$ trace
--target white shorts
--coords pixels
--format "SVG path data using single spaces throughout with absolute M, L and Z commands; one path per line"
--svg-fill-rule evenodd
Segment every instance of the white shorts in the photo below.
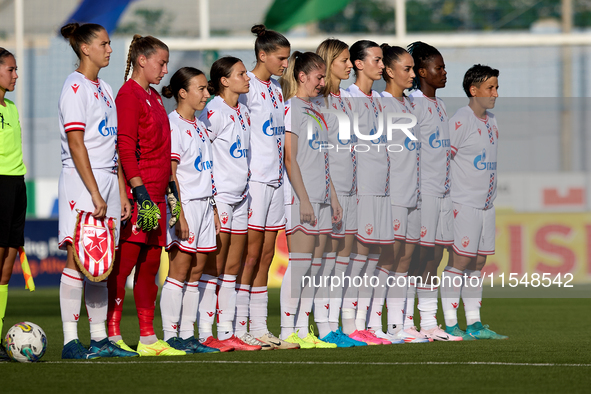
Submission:
M 248 229 L 260 231 L 278 231 L 285 228 L 285 219 L 284 196 L 283 185 L 276 187 L 263 183 L 251 181 L 249 184 L 248 209 Z
M 332 225 L 332 231 L 331 236 L 334 238 L 344 238 L 346 234 L 357 234 L 358 230 L 357 223 L 357 195 L 337 195 L 338 199 L 343 211 L 343 216 L 341 221 Z
M 248 203 L 246 197 L 245 199 L 238 203 L 232 205 L 220 202 L 216 203 L 220 221 L 221 223 L 221 232 L 236 234 L 247 234 L 248 220 Z
M 453 203 L 454 223 L 454 240 L 453 249 L 459 255 L 471 257 L 475 257 L 478 255 L 493 255 L 495 252 L 495 221 L 496 215 L 494 206 L 487 210 L 477 209 L 469 206 Z
M 416 208 L 410 208 L 392 205 L 392 209 L 393 227 L 396 240 L 404 241 L 407 243 L 415 244 L 419 242 L 420 232 L 420 210 Z
M 358 228 L 357 237 L 361 242 L 371 244 L 390 244 L 394 242 L 394 235 L 390 197 L 374 196 L 358 196 L 357 217 Z
M 422 199 L 420 213 L 421 220 L 420 239 L 419 244 L 423 246 L 427 246 L 431 247 L 437 245 L 451 246 L 453 243 L 453 210 L 451 198 L 449 196 L 443 197 L 435 197 L 426 195 L 422 195 Z
M 185 240 L 181 240 L 177 237 L 175 232 L 176 226 L 168 227 L 166 252 L 174 245 L 184 252 L 191 253 L 207 253 L 216 251 L 216 237 L 213 208 L 209 202 L 208 198 L 203 199 L 195 199 L 187 201 L 182 201 L 183 213 L 189 228 L 189 238 Z M 167 203 L 167 223 L 171 216 L 169 208 Z
M 75 168 L 62 168 L 58 184 L 59 231 L 58 235 L 59 249 L 66 250 L 66 243 L 72 244 L 76 224 L 77 220 L 78 210 L 93 212 L 95 208 L 92 202 L 91 196 Z M 107 204 L 107 211 L 106 216 L 114 218 L 116 223 L 115 240 L 117 250 L 120 235 L 121 203 L 118 180 L 117 174 L 113 174 L 110 170 L 93 169 L 93 173 L 102 197 Z
M 316 220 L 313 224 L 300 222 L 300 204 L 299 202 L 285 206 L 285 213 L 287 221 L 286 224 L 286 235 L 290 235 L 299 230 L 309 235 L 329 234 L 332 229 L 331 219 L 332 209 L 329 204 L 311 203 L 316 219 Z

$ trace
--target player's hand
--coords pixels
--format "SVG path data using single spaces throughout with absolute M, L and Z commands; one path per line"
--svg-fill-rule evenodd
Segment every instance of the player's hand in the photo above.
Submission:
M 92 214 L 93 217 L 97 219 L 102 219 L 106 216 L 107 210 L 107 204 L 101 196 L 99 191 L 91 192 L 91 196 L 92 202 L 95 208 Z
M 185 214 L 180 214 L 179 219 L 176 221 L 175 226 L 175 233 L 178 238 L 182 240 L 187 240 L 189 237 L 189 227 L 184 215 Z
M 121 201 L 121 222 L 123 222 L 131 218 L 132 212 L 132 204 L 127 196 L 126 192 L 122 192 L 120 197 Z
M 214 223 L 216 234 L 216 236 L 219 235 L 221 228 L 221 222 L 220 222 L 218 214 L 217 209 L 214 208 Z
M 161 217 L 160 211 L 158 207 L 151 199 L 144 185 L 136 186 L 132 191 L 135 199 L 137 203 L 138 209 L 136 226 L 147 232 L 152 230 L 158 228 L 158 221 Z
M 315 223 L 316 219 L 313 208 L 311 204 L 308 200 L 304 201 L 301 201 L 300 206 L 300 222 L 303 223 L 310 223 L 311 225 Z
M 336 195 L 331 197 L 332 220 L 332 224 L 334 224 L 339 223 L 342 219 L 343 215 L 343 211 L 341 206 Z
M 172 228 L 179 219 L 181 211 L 181 205 L 176 184 L 176 181 L 170 181 L 168 185 L 167 192 L 167 201 L 170 209 L 171 215 L 169 222 L 169 226 Z

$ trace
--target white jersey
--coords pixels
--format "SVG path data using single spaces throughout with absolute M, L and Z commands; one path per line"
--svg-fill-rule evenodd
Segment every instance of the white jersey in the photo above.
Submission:
M 451 183 L 450 172 L 451 153 L 448 120 L 445 105 L 440 98 L 433 99 L 425 96 L 420 90 L 415 90 L 411 95 L 411 101 L 414 110 L 413 114 L 417 117 L 418 127 L 420 131 L 421 152 L 420 163 L 420 193 L 437 197 L 449 195 Z
M 211 197 L 215 192 L 215 186 L 212 169 L 213 164 L 211 143 L 204 124 L 196 118 L 192 121 L 182 118 L 176 110 L 169 114 L 169 118 L 171 129 L 171 159 L 178 162 L 176 174 L 179 184 L 180 192 L 182 201 Z
M 82 73 L 74 72 L 67 77 L 62 90 L 58 104 L 59 116 L 59 123 L 61 138 L 61 154 L 63 167 L 75 167 L 68 144 L 67 133 L 71 131 L 84 131 L 84 143 L 87 150 L 91 168 L 96 169 L 106 169 L 117 173 L 118 158 L 116 146 L 117 142 L 117 113 L 111 87 L 104 81 L 99 78 L 97 82 L 87 79 Z
M 453 202 L 485 210 L 491 208 L 496 197 L 497 177 L 497 161 L 498 129 L 495 116 L 487 110 L 485 119 L 479 119 L 468 105 L 459 109 L 449 121 L 451 137 L 451 148 L 454 155 L 452 162 L 452 181 L 451 196 Z
M 215 96 L 206 106 L 199 118 L 205 125 L 212 144 L 213 174 L 217 191 L 216 199 L 227 204 L 235 204 L 245 199 L 248 191 L 249 168 L 247 159 L 249 146 L 250 128 L 250 118 L 247 107 L 240 103 L 235 107 L 231 107 L 219 96 Z
M 296 97 L 285 102 L 286 112 L 286 130 L 298 137 L 297 156 L 291 160 L 295 159 L 299 167 L 307 194 L 311 203 L 321 203 L 326 204 L 330 203 L 330 178 L 328 149 L 322 148 L 328 144 L 328 137 L 327 124 L 319 106 L 315 104 Z M 292 186 L 290 202 L 295 203 L 300 201 Z M 308 124 L 312 124 L 313 138 L 308 140 Z
M 356 176 L 357 170 L 357 155 L 353 148 L 358 139 L 353 133 L 351 128 L 351 138 L 343 140 L 339 137 L 339 123 L 337 117 L 331 114 L 324 115 L 328 125 L 328 142 L 331 147 L 328 151 L 329 155 L 330 176 L 337 194 L 350 196 L 356 194 L 357 184 Z M 347 98 L 344 90 L 340 89 L 339 94 L 330 93 L 328 97 L 320 97 L 315 101 L 322 107 L 328 106 L 329 109 L 343 112 L 349 119 L 351 127 L 353 125 L 353 107 L 351 101 Z
M 259 79 L 252 73 L 248 72 L 250 88 L 249 92 L 240 96 L 239 101 L 248 107 L 252 121 L 248 160 L 251 172 L 251 181 L 277 186 L 283 184 L 283 164 L 285 129 L 284 124 L 285 108 L 280 84 L 275 80 L 263 81 Z
M 357 191 L 358 195 L 390 196 L 390 157 L 387 150 L 387 136 L 385 130 L 383 130 L 382 137 L 372 140 L 359 140 L 356 147 L 357 169 Z M 378 129 L 384 127 L 382 112 L 380 101 L 381 95 L 372 89 L 371 95 L 367 95 L 353 84 L 347 90 L 359 119 L 358 123 L 359 127 L 359 132 L 364 135 L 369 135 L 376 134 Z
M 397 128 L 392 135 L 392 140 L 388 141 L 389 144 L 396 144 L 404 147 L 400 152 L 390 153 L 391 159 L 391 163 L 390 174 L 392 185 L 390 197 L 392 205 L 403 207 L 412 208 L 417 206 L 418 197 L 420 182 L 420 142 L 411 140 L 407 135 Z M 382 94 L 382 108 L 385 113 L 403 113 L 412 114 L 412 107 L 410 101 L 406 97 L 401 101 L 394 97 L 389 93 L 384 91 Z M 394 124 L 410 122 L 405 118 L 398 118 L 393 120 Z M 418 132 L 418 126 L 409 129 L 412 134 L 417 136 Z

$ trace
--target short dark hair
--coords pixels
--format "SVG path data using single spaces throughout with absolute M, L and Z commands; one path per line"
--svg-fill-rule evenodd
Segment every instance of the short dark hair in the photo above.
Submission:
M 441 56 L 441 53 L 434 47 L 430 45 L 420 41 L 416 41 L 408 45 L 407 50 L 412 56 L 415 64 L 414 68 L 415 76 L 414 82 L 413 89 L 421 89 L 420 85 L 419 68 L 426 68 L 426 63 L 430 61 L 437 56 Z
M 499 70 L 490 67 L 486 65 L 476 64 L 469 69 L 465 74 L 463 81 L 463 88 L 468 97 L 472 97 L 470 91 L 470 87 L 473 86 L 479 87 L 485 81 L 492 77 L 499 77 Z

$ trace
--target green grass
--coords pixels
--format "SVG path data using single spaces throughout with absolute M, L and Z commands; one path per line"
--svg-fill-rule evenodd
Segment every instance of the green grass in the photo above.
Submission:
M 335 349 L 233 353 L 124 360 L 102 360 L 82 362 L 61 362 L 62 337 L 58 289 L 43 289 L 33 292 L 10 289 L 4 332 L 12 325 L 23 320 L 33 321 L 44 329 L 48 337 L 48 349 L 42 362 L 34 364 L 0 363 L 1 378 L 0 393 L 25 392 L 62 393 L 69 392 L 92 393 L 119 392 L 161 393 L 184 392 L 279 392 L 283 393 L 300 392 L 443 392 L 460 393 L 468 390 L 479 393 L 516 392 L 589 392 L 591 384 L 590 299 L 484 299 L 483 319 L 493 330 L 509 336 L 510 340 L 375 346 L 350 349 Z M 132 295 L 129 291 L 124 306 L 122 332 L 128 344 L 135 344 L 140 336 Z M 274 289 L 270 291 L 269 326 L 274 333 L 279 334 L 279 291 Z M 437 363 L 491 362 L 513 363 L 588 364 L 584 366 L 567 366 L 432 364 Z M 82 342 L 89 344 L 88 321 L 80 316 L 79 331 Z M 154 323 L 161 338 L 161 323 L 158 317 Z M 427 363 L 422 365 L 393 363 Z

